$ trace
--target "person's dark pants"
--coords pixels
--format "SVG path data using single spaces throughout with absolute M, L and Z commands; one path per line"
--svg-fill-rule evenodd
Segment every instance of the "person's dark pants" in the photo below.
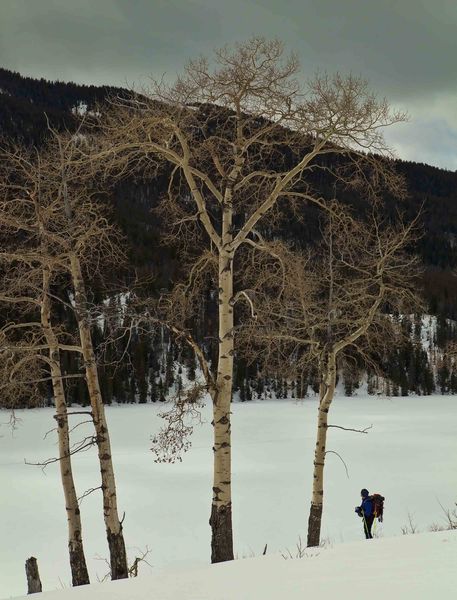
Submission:
M 373 537 L 371 531 L 374 520 L 374 515 L 371 515 L 371 516 L 363 518 L 364 526 L 364 530 L 366 538 L 367 539 L 372 539 Z

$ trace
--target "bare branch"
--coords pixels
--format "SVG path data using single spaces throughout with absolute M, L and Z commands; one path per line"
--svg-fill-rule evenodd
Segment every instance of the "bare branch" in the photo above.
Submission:
M 368 432 L 373 426 L 372 424 L 369 426 L 361 430 L 359 429 L 350 428 L 346 428 L 341 426 L 331 424 L 327 424 L 327 428 L 336 428 L 341 429 L 346 431 L 350 431 L 367 434 Z
M 345 468 L 347 477 L 349 480 L 349 473 L 348 468 L 345 462 L 341 456 L 340 454 L 335 451 L 328 450 L 324 453 L 326 454 L 330 454 L 329 453 L 337 455 L 343 464 Z
M 84 492 L 81 496 L 78 497 L 78 503 L 81 504 L 83 500 L 94 492 L 101 489 L 101 486 L 97 486 L 97 487 L 90 488 Z

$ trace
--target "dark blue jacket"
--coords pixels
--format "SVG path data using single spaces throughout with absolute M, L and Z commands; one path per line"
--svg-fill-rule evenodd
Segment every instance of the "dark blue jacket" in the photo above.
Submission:
M 369 498 L 371 497 L 365 497 L 362 502 L 361 506 L 360 507 L 362 510 L 365 517 L 371 517 L 373 514 L 373 501 Z

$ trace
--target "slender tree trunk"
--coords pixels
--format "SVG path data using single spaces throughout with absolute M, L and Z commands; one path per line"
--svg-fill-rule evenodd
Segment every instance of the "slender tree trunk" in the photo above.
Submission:
M 109 434 L 99 382 L 95 356 L 90 329 L 90 325 L 87 318 L 87 297 L 79 259 L 73 252 L 71 257 L 71 272 L 75 295 L 75 309 L 85 366 L 86 379 L 90 398 L 95 429 L 101 476 L 101 486 L 103 497 L 104 518 L 110 555 L 111 578 L 114 580 L 128 577 L 128 566 L 122 527 L 118 514 L 116 489 Z
M 323 506 L 324 488 L 324 472 L 328 423 L 328 414 L 330 406 L 334 396 L 336 381 L 336 358 L 334 353 L 330 353 L 326 367 L 326 372 L 324 383 L 321 387 L 318 415 L 317 437 L 316 441 L 314 463 L 312 497 L 308 523 L 308 531 L 307 546 L 319 546 L 320 538 Z
M 234 326 L 233 309 L 233 250 L 222 250 L 219 254 L 219 347 L 216 391 L 213 398 L 214 458 L 213 496 L 210 523 L 212 529 L 211 558 L 212 563 L 234 559 L 233 548 L 231 483 L 231 405 L 233 381 Z M 229 239 L 229 226 L 227 225 L 226 241 Z
M 43 296 L 41 308 L 41 321 L 46 340 L 49 347 L 49 354 L 52 384 L 55 401 L 59 452 L 59 464 L 67 514 L 69 555 L 73 586 L 85 585 L 90 583 L 85 557 L 82 538 L 82 530 L 79 506 L 73 477 L 70 450 L 70 444 L 67 408 L 60 361 L 60 352 L 57 339 L 51 324 L 51 302 L 49 294 L 50 284 L 50 272 L 48 267 L 43 268 Z

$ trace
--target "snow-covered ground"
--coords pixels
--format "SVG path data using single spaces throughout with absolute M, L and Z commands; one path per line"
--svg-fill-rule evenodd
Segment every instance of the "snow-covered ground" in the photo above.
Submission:
M 368 435 L 331 429 L 328 449 L 338 452 L 347 464 L 349 476 L 337 455 L 328 454 L 323 532 L 332 547 L 311 560 L 291 561 L 269 557 L 206 569 L 209 558 L 210 533 L 208 522 L 211 494 L 212 459 L 210 407 L 203 409 L 204 425 L 195 429 L 192 450 L 177 464 L 155 464 L 150 450 L 150 437 L 163 425 L 157 414 L 162 405 L 109 406 L 107 413 L 111 431 L 121 513 L 125 511 L 124 531 L 131 560 L 149 546 L 148 565 L 141 563 L 137 585 L 140 594 L 164 598 L 258 598 L 269 600 L 270 596 L 245 593 L 203 595 L 196 582 L 205 576 L 215 587 L 220 573 L 245 578 L 252 564 L 253 576 L 245 590 L 252 591 L 262 577 L 268 589 L 283 590 L 286 583 L 271 582 L 269 561 L 273 561 L 281 579 L 300 571 L 302 579 L 296 583 L 309 594 L 318 585 L 324 590 L 340 589 L 340 574 L 350 591 L 370 594 L 385 588 L 393 576 L 402 590 L 401 571 L 409 565 L 409 552 L 404 545 L 418 539 L 415 568 L 421 582 L 428 554 L 444 546 L 443 559 L 433 563 L 436 572 L 449 570 L 449 560 L 457 567 L 457 540 L 450 532 L 403 537 L 400 529 L 412 520 L 422 532 L 434 523 L 445 524 L 440 504 L 451 509 L 457 500 L 457 398 L 447 396 L 388 398 L 365 397 L 335 398 L 329 422 L 346 427 L 362 428 L 374 424 Z M 293 553 L 300 534 L 305 539 L 309 503 L 317 405 L 315 398 L 302 401 L 265 401 L 233 405 L 233 472 L 235 549 L 239 558 L 260 555 L 266 543 L 269 555 L 289 550 Z M 56 454 L 55 435 L 43 436 L 53 425 L 51 408 L 18 412 L 21 422 L 13 434 L 5 424 L 9 414 L 0 412 L 0 599 L 25 593 L 24 561 L 28 556 L 37 556 L 45 591 L 69 586 L 70 578 L 67 553 L 65 515 L 57 465 L 51 465 L 45 470 L 24 464 L 24 458 L 34 463 Z M 86 550 L 93 582 L 105 575 L 107 551 L 103 527 L 100 493 L 96 492 L 84 500 L 81 506 Z M 362 537 L 361 523 L 354 511 L 362 486 L 386 496 L 385 523 L 376 529 L 382 541 L 354 543 Z M 80 493 L 99 484 L 95 450 L 75 456 L 75 478 Z M 176 596 L 154 593 L 156 578 L 175 579 L 161 567 L 182 573 L 173 590 L 182 585 L 190 593 Z M 106 596 L 115 599 L 125 583 L 107 587 Z M 75 441 L 89 431 L 84 425 L 74 432 Z M 396 563 L 392 557 L 396 547 L 401 559 Z M 404 598 L 426 598 L 427 596 L 397 596 Z M 309 584 L 307 573 L 316 573 Z M 378 562 L 376 548 L 382 549 Z M 324 572 L 334 567 L 328 578 Z M 357 580 L 366 586 L 355 587 Z M 271 598 L 288 597 L 282 593 Z
M 285 560 L 277 556 L 254 558 L 198 568 L 158 569 L 154 574 L 141 579 L 113 582 L 105 584 L 47 593 L 42 596 L 46 600 L 150 600 L 154 598 L 161 600 L 302 600 L 307 597 L 316 600 L 353 600 L 359 598 L 374 600 L 428 600 L 438 597 L 444 600 L 454 599 L 457 582 L 457 531 L 441 533 L 428 533 L 398 538 L 387 538 L 365 542 L 350 543 L 329 548 L 310 551 L 300 560 Z

